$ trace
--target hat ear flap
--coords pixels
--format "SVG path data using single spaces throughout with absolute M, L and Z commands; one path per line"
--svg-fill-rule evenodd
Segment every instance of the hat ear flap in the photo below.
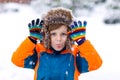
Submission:
M 44 35 L 44 39 L 43 43 L 44 41 L 44 45 L 48 50 L 50 47 L 50 42 L 51 44 L 50 37 L 50 33 L 49 32 L 45 32 Z
M 68 37 L 66 41 L 66 49 L 70 49 L 71 50 L 73 44 L 74 44 L 73 40 Z

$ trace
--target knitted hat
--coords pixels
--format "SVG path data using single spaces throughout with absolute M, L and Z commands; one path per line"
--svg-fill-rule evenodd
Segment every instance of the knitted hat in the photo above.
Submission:
M 73 17 L 71 11 L 67 9 L 63 8 L 59 8 L 61 7 L 52 9 L 49 11 L 48 12 L 43 18 L 44 23 L 43 26 L 44 24 L 44 29 L 43 29 L 45 33 L 45 37 L 44 41 L 45 47 L 49 48 L 50 44 L 50 35 L 49 28 L 54 27 L 53 25 L 65 25 L 69 28 L 67 29 L 70 29 L 69 25 L 71 24 L 73 20 L 72 21 Z M 67 42 L 68 41 L 69 42 L 65 44 L 70 44 L 70 40 L 68 38 Z

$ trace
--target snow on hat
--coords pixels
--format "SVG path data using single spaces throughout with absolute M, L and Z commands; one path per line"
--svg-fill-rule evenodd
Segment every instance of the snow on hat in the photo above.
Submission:
M 71 24 L 73 16 L 72 15 L 71 10 L 65 9 L 66 8 L 57 7 L 59 8 L 54 8 L 47 12 L 49 13 L 45 14 L 47 15 L 43 17 L 44 22 L 45 26 L 47 26 L 55 24 L 64 24 L 69 26 Z

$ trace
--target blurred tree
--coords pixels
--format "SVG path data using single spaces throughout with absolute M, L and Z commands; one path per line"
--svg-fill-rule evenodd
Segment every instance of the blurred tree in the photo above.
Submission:
M 74 15 L 77 16 L 84 15 L 85 14 L 86 15 L 89 11 L 93 10 L 94 7 L 97 3 L 97 5 L 101 3 L 103 3 L 107 0 L 32 0 L 31 5 L 35 7 L 35 9 L 37 9 L 39 13 L 40 11 L 38 10 L 42 9 L 40 7 L 44 5 L 45 6 L 49 8 L 47 9 L 51 8 L 56 7 L 63 7 L 68 8 L 72 10 Z M 38 9 L 39 8 L 41 9 Z
M 31 0 L 0 0 L 0 3 L 5 3 L 9 2 L 22 3 L 22 4 L 25 3 L 26 4 L 30 3 Z
M 53 7 L 57 7 L 61 5 L 60 2 L 61 4 L 61 0 L 50 0 L 49 3 L 49 5 Z
M 104 23 L 109 24 L 115 24 L 120 23 L 120 0 L 109 0 L 108 2 L 107 0 L 106 8 L 107 12 L 106 10 L 106 15 L 104 21 Z

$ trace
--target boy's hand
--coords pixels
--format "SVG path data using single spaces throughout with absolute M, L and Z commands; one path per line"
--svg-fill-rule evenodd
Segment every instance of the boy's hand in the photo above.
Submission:
M 72 25 L 69 26 L 72 28 L 72 31 L 68 32 L 69 35 L 72 40 L 76 41 L 78 45 L 81 45 L 86 39 L 85 40 L 86 28 L 87 22 L 86 21 L 80 22 L 82 21 L 74 21 Z
M 41 20 L 40 22 L 40 19 L 36 19 L 36 21 L 34 20 L 30 21 L 32 22 L 28 24 L 30 35 L 31 38 L 35 40 L 42 40 L 42 36 L 43 38 L 41 30 L 42 29 L 43 21 Z

